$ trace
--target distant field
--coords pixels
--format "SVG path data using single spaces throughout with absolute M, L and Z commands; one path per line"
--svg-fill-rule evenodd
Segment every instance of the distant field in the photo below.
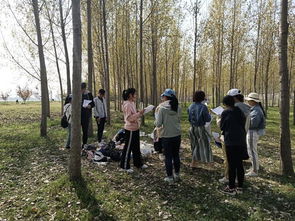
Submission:
M 185 109 L 183 108 L 182 128 L 183 132 L 182 153 L 181 182 L 168 187 L 163 180 L 165 173 L 163 164 L 155 154 L 146 161 L 150 168 L 144 171 L 136 171 L 133 175 L 128 175 L 119 171 L 116 163 L 110 163 L 106 166 L 98 166 L 90 163 L 83 158 L 82 163 L 84 180 L 79 183 L 71 183 L 68 179 L 67 173 L 68 151 L 63 148 L 66 137 L 66 131 L 59 126 L 60 118 L 60 102 L 51 102 L 51 117 L 48 121 L 48 138 L 39 138 L 40 102 L 30 102 L 26 104 L 0 103 L 0 220 L 148 220 L 295 220 L 295 177 L 283 177 L 279 174 L 280 170 L 279 141 L 279 112 L 277 108 L 270 108 L 268 117 L 266 134 L 259 143 L 259 153 L 261 165 L 260 177 L 247 179 L 245 184 L 246 188 L 244 194 L 232 197 L 222 195 L 216 190 L 221 186 L 218 182 L 223 170 L 221 150 L 212 145 L 215 163 L 211 165 L 203 165 L 196 171 L 192 171 L 189 166 L 191 156 L 188 135 L 189 126 Z M 110 139 L 123 124 L 122 114 L 112 112 L 112 126 L 106 128 L 106 136 Z M 141 128 L 147 133 L 151 133 L 153 126 L 153 119 L 150 114 L 146 119 L 147 125 Z M 293 160 L 295 164 L 295 127 L 291 125 Z M 218 131 L 214 121 L 212 131 Z M 94 142 L 95 138 L 91 138 L 89 142 Z M 247 162 L 246 168 L 250 167 Z

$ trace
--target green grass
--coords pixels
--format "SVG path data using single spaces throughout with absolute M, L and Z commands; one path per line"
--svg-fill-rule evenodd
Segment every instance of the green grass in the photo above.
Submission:
M 82 159 L 82 168 L 83 180 L 79 182 L 70 182 L 67 173 L 69 152 L 63 148 L 66 137 L 66 131 L 59 126 L 59 103 L 51 103 L 52 116 L 48 124 L 48 138 L 39 138 L 40 104 L 32 102 L 24 105 L 6 104 L 0 104 L 0 219 L 15 220 L 19 219 L 24 220 L 295 220 L 295 177 L 284 177 L 280 175 L 279 137 L 279 114 L 277 108 L 270 108 L 267 126 L 267 134 L 259 141 L 259 153 L 261 165 L 260 177 L 247 179 L 245 184 L 246 190 L 244 194 L 234 197 L 224 196 L 216 190 L 221 186 L 218 182 L 223 170 L 221 150 L 213 147 L 215 164 L 209 166 L 204 164 L 199 170 L 193 171 L 189 168 L 190 154 L 188 135 L 188 125 L 185 107 L 183 111 L 182 122 L 183 137 L 181 157 L 182 161 L 181 172 L 183 181 L 175 185 L 167 186 L 163 181 L 165 172 L 163 163 L 159 161 L 156 154 L 146 160 L 150 167 L 144 171 L 137 171 L 131 175 L 120 172 L 117 163 L 111 163 L 106 166 L 99 166 L 89 163 L 86 159 Z M 123 124 L 122 113 L 112 113 L 112 126 L 106 128 L 106 136 L 110 139 Z M 147 133 L 151 133 L 153 126 L 153 118 L 150 114 L 146 119 L 146 125 L 141 128 Z M 291 126 L 293 148 L 295 141 L 295 127 Z M 217 131 L 216 123 L 212 123 L 212 130 Z M 95 138 L 91 138 L 89 142 L 94 142 Z M 246 168 L 250 167 L 247 162 Z

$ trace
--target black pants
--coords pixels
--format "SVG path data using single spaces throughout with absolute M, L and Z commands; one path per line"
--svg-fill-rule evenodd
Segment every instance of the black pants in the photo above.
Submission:
M 87 144 L 88 136 L 88 131 L 90 119 L 90 116 L 86 115 L 81 115 L 81 123 L 83 135 L 82 139 L 83 143 L 84 144 L 82 145 Z
M 97 125 L 98 129 L 97 134 L 97 138 L 98 142 L 101 142 L 102 138 L 105 125 L 106 119 L 107 118 L 100 118 L 100 120 L 98 121 L 96 120 Z
M 159 138 L 157 142 L 154 142 L 154 147 L 155 151 L 158 151 L 159 153 L 163 153 L 162 138 Z
M 162 138 L 162 145 L 164 150 L 165 160 L 165 164 L 167 176 L 170 177 L 173 175 L 173 165 L 175 173 L 179 173 L 180 169 L 180 161 L 179 152 L 181 141 L 181 136 L 176 136 L 178 137 L 166 138 Z
M 132 150 L 133 158 L 133 163 L 135 167 L 139 168 L 143 165 L 141 156 L 140 147 L 140 139 L 139 130 L 135 131 L 133 131 L 125 130 L 125 143 L 124 148 L 122 153 L 120 167 L 124 169 L 130 169 L 130 158 L 131 152 Z
M 226 152 L 228 163 L 229 169 L 228 167 L 229 179 L 229 187 L 231 188 L 235 188 L 235 181 L 237 175 L 238 183 L 238 187 L 243 187 L 244 177 L 244 172 L 242 156 L 242 147 L 240 146 L 226 146 Z

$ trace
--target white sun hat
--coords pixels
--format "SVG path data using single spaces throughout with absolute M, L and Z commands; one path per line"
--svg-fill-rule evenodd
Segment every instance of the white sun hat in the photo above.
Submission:
M 250 101 L 250 100 L 254 101 L 258 103 L 260 102 L 259 95 L 256 93 L 253 92 L 249 94 L 245 99 L 245 100 Z

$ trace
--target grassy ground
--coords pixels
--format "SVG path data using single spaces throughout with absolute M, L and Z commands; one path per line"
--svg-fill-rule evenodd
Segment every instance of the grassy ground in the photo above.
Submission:
M 245 182 L 246 190 L 244 194 L 232 197 L 222 195 L 217 190 L 220 186 L 218 180 L 222 173 L 222 153 L 220 149 L 213 147 L 215 163 L 211 165 L 204 165 L 195 172 L 189 169 L 190 155 L 190 150 L 187 131 L 189 127 L 185 111 L 183 111 L 183 119 L 182 168 L 182 182 L 168 187 L 163 181 L 165 175 L 163 163 L 159 161 L 155 154 L 146 161 L 150 167 L 144 171 L 137 171 L 131 175 L 120 172 L 117 167 L 117 163 L 111 163 L 106 166 L 93 165 L 84 159 L 82 161 L 84 180 L 78 183 L 70 183 L 67 175 L 68 151 L 63 149 L 66 133 L 59 125 L 59 103 L 52 103 L 52 118 L 49 122 L 48 138 L 39 138 L 39 123 L 40 107 L 38 103 L 29 103 L 25 105 L 0 104 L 0 220 L 129 220 L 295 220 L 295 179 L 280 176 L 279 140 L 279 132 L 278 109 L 270 108 L 267 129 L 267 135 L 262 138 L 259 144 L 259 153 L 261 165 L 260 177 L 250 178 Z M 106 128 L 108 137 L 112 137 L 117 130 L 122 127 L 122 118 L 120 113 L 112 113 L 117 117 L 112 127 Z M 147 126 L 143 127 L 143 131 L 150 133 L 152 128 L 152 115 L 146 118 Z M 293 153 L 295 140 L 295 127 L 292 125 Z M 250 167 L 248 162 L 245 167 Z

